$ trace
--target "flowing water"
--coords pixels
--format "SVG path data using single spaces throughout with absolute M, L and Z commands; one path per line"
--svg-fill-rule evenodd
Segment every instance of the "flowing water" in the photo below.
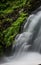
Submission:
M 14 54 L 12 56 L 8 57 L 4 57 L 1 59 L 0 60 L 0 65 L 36 65 L 41 64 L 41 10 L 35 13 L 36 14 L 31 14 L 28 18 L 26 23 L 25 24 L 23 29 L 23 33 L 17 35 L 15 39 L 15 44 L 16 42 L 15 46 L 12 47 L 16 50 L 15 51 Z

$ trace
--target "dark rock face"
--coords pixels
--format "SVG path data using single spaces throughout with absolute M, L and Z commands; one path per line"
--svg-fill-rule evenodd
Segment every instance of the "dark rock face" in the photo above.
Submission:
M 19 9 L 17 9 L 15 10 L 11 13 L 6 16 L 8 18 L 12 18 L 14 22 L 18 17 L 19 15 Z
M 32 2 L 33 4 L 32 4 L 32 8 L 31 8 L 33 12 L 33 10 L 34 10 L 37 8 L 41 5 L 41 0 L 35 0 Z M 33 9 L 32 8 L 33 8 Z
M 25 6 L 24 11 L 28 12 L 29 14 L 40 6 L 41 6 L 41 0 L 31 0 L 29 4 L 30 5 L 32 6 L 28 7 L 28 5 Z M 26 3 L 27 5 L 27 2 Z

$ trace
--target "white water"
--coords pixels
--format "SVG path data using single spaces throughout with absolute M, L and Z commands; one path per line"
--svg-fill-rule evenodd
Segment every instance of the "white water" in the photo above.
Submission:
M 29 52 L 31 53 L 27 53 L 21 56 L 19 57 L 21 58 L 16 57 L 18 58 L 14 59 L 10 62 L 4 63 L 5 64 L 0 64 L 1 65 L 36 65 L 41 64 L 41 55 L 39 53 Z
M 15 48 L 15 52 L 13 56 L 9 57 L 4 57 L 6 58 L 2 60 L 7 61 L 5 62 L 0 64 L 1 65 L 36 65 L 41 64 L 41 53 L 40 55 L 41 51 L 41 11 L 40 11 L 35 14 L 30 15 L 27 20 L 26 24 L 24 26 L 23 33 L 19 34 L 15 39 L 16 42 L 14 43 L 16 43 Z

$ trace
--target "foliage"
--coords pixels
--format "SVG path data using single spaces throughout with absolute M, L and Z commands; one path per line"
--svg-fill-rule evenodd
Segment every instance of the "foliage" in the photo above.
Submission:
M 18 19 L 13 23 L 12 23 L 11 27 L 10 27 L 3 31 L 3 32 L 5 35 L 4 39 L 6 46 L 6 47 L 10 45 L 11 45 L 11 43 L 16 35 L 17 33 L 18 35 L 19 31 L 21 25 L 24 21 L 26 17 L 26 14 L 25 13 L 21 13 Z
M 13 12 L 16 8 L 22 8 L 25 4 L 26 3 L 26 0 L 15 0 L 15 1 L 11 0 L 10 1 L 8 0 L 6 1 L 4 0 L 4 2 L 1 3 L 0 1 L 0 8 L 1 10 L 0 10 L 0 13 L 4 13 L 5 14 Z M 17 1 L 17 2 L 16 2 Z

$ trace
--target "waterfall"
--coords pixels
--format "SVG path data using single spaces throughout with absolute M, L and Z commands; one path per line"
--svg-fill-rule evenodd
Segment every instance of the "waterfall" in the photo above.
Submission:
M 6 58 L 2 60 L 5 60 L 5 62 L 0 64 L 1 65 L 34 65 L 41 64 L 41 10 L 35 13 L 36 14 L 31 14 L 27 19 L 27 21 L 24 26 L 23 31 L 22 33 L 17 35 L 15 39 L 15 45 L 13 47 L 15 50 L 14 55 L 13 55 L 10 57 L 4 57 Z
M 17 52 L 21 52 L 22 51 L 23 53 L 23 50 L 29 50 L 29 49 L 34 51 L 34 50 L 38 52 L 41 52 L 41 11 L 38 12 L 38 13 L 30 15 L 27 20 L 27 21 L 24 26 L 23 33 L 21 34 L 16 38 L 15 37 L 16 46 L 16 50 Z

